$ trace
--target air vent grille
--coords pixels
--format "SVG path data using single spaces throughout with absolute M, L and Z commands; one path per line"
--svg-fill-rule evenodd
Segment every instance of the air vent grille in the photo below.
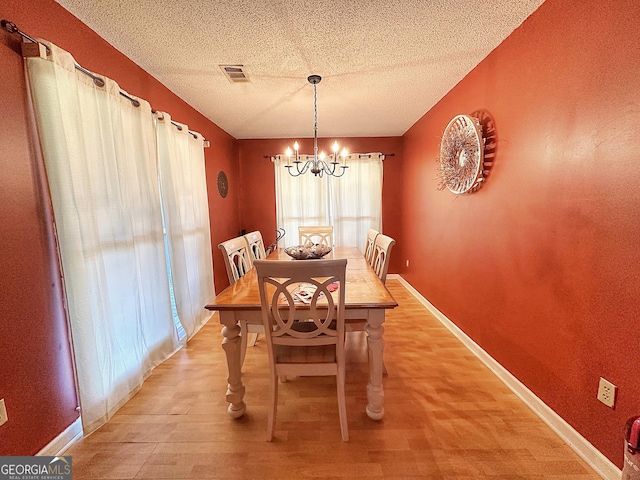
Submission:
M 244 65 L 219 65 L 228 80 L 233 83 L 250 82 L 250 80 L 244 68 Z

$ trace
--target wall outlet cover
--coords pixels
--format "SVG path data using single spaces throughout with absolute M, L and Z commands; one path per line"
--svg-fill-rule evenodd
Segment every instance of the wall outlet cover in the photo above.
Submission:
M 597 397 L 599 401 L 608 406 L 612 408 L 615 406 L 616 393 L 617 387 L 613 384 L 605 379 L 601 377 L 599 383 L 598 393 Z

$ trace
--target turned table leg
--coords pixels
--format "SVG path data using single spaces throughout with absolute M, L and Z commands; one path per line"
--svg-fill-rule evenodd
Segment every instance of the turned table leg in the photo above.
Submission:
M 366 327 L 369 361 L 370 378 L 367 387 L 367 393 L 368 403 L 366 407 L 366 412 L 369 417 L 374 420 L 381 420 L 384 415 L 384 392 L 382 384 L 383 372 L 384 328 L 382 325 L 384 321 L 384 310 L 370 310 L 369 315 L 368 322 Z
M 224 312 L 220 312 L 221 323 L 223 324 L 222 333 L 223 337 L 222 346 L 226 354 L 228 370 L 228 386 L 226 394 L 226 399 L 229 403 L 228 410 L 229 415 L 234 418 L 240 418 L 245 412 L 246 406 L 243 400 L 245 392 L 245 388 L 242 382 L 241 371 L 241 339 L 239 335 L 241 329 L 238 325 L 233 312 Z

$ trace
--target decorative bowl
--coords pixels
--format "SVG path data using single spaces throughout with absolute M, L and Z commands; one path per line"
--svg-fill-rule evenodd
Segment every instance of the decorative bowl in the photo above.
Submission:
M 322 244 L 310 244 L 304 245 L 292 246 L 284 249 L 285 253 L 293 258 L 297 260 L 316 259 L 320 259 L 330 252 L 331 252 L 332 248 Z

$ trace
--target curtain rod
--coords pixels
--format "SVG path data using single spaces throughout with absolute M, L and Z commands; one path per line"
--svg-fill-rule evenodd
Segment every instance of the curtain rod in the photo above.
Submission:
M 12 22 L 5 20 L 1 20 L 0 23 L 3 29 L 9 33 L 19 35 L 24 39 L 30 42 L 43 46 L 46 50 L 47 57 L 50 53 L 50 50 L 48 46 L 41 43 L 32 37 L 22 31 Z M 74 65 L 77 70 L 85 74 L 91 78 L 96 86 L 101 87 L 105 86 L 104 80 L 78 64 L 74 62 Z M 126 98 L 131 102 L 133 106 L 138 107 L 140 106 L 140 102 L 136 99 L 121 91 L 120 90 L 119 94 Z
M 6 31 L 11 34 L 16 34 L 20 36 L 24 39 L 34 44 L 41 45 L 45 48 L 47 57 L 50 53 L 50 49 L 47 45 L 43 44 L 19 29 L 16 24 L 5 19 L 0 21 L 0 26 Z M 78 64 L 74 62 L 75 69 L 83 73 L 91 78 L 96 86 L 101 87 L 105 87 L 105 81 L 101 78 Z M 141 104 L 139 100 L 130 96 L 126 93 L 122 91 L 118 91 L 120 95 L 128 99 L 135 108 L 140 107 Z M 171 123 L 178 128 L 180 132 L 183 127 L 172 120 Z M 210 142 L 203 137 L 204 146 L 209 148 Z M 187 132 L 197 139 L 197 134 L 189 130 Z M 153 109 L 151 113 L 156 113 Z
M 0 25 L 3 29 L 9 33 L 21 35 L 25 39 L 33 43 L 39 43 L 39 42 L 25 33 L 19 30 L 15 23 L 14 23 L 4 19 L 0 21 Z M 49 53 L 49 48 L 45 45 L 44 46 Z
M 183 131 L 183 126 L 175 121 L 171 120 L 171 124 L 173 124 L 179 131 Z M 158 119 L 163 120 L 164 120 L 164 116 L 159 112 L 152 110 L 152 113 L 157 115 Z M 197 133 L 187 130 L 188 133 L 192 135 L 196 140 L 197 138 Z

